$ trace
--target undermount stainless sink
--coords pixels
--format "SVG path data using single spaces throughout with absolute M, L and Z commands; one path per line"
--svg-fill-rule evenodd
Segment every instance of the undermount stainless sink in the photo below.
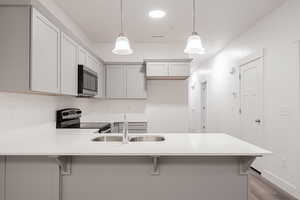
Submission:
M 151 136 L 147 135 L 149 136 L 141 136 L 131 137 L 129 140 L 129 142 L 158 142 L 165 141 L 165 138 L 161 136 Z
M 128 141 L 131 142 L 158 142 L 165 141 L 165 138 L 161 136 L 157 136 L 148 135 L 144 136 L 135 136 L 129 137 Z M 99 136 L 91 140 L 94 142 L 122 142 L 123 140 L 123 136 Z
M 94 142 L 121 142 L 123 141 L 123 137 L 121 136 L 101 136 L 97 137 L 91 140 Z

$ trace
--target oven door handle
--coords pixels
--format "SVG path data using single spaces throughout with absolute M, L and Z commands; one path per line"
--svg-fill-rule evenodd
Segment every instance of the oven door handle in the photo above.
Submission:
M 100 128 L 99 133 L 111 133 L 112 129 L 113 128 L 108 128 L 110 129 L 107 129 L 103 131 L 102 132 Z

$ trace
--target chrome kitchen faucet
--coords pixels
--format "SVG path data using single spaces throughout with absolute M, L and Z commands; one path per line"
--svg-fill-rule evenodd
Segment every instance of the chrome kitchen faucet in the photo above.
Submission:
M 123 143 L 128 143 L 128 123 L 126 114 L 124 113 L 123 128 Z

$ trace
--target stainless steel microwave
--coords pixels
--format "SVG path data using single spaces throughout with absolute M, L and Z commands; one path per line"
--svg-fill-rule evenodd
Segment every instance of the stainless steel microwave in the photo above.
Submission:
M 82 65 L 78 65 L 78 96 L 81 97 L 92 97 L 97 95 L 98 91 L 98 77 L 96 72 Z

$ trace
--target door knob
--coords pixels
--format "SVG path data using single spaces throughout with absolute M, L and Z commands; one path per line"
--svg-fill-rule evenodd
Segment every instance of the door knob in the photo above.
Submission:
M 260 119 L 256 119 L 255 122 L 255 123 L 260 124 L 261 122 L 261 120 Z

